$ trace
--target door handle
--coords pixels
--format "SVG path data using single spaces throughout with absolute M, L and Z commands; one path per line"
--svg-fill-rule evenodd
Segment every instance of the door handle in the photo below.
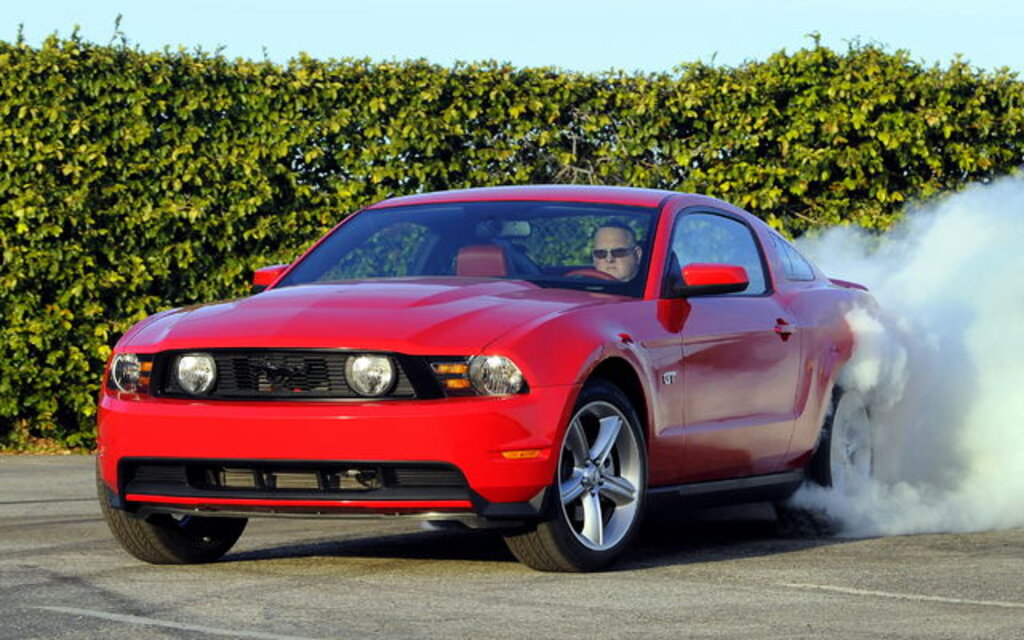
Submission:
M 796 333 L 796 327 L 786 320 L 782 318 L 777 318 L 775 324 L 773 331 L 784 339 L 788 339 L 792 334 Z

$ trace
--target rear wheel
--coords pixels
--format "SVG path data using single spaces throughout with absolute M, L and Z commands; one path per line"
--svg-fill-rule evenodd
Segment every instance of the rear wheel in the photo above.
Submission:
M 122 547 L 138 559 L 155 564 L 188 564 L 212 562 L 218 559 L 230 550 L 242 533 L 247 523 L 246 518 L 234 518 L 187 516 L 175 516 L 168 514 L 156 514 L 143 518 L 110 507 L 102 481 L 97 478 L 101 510 L 109 528 Z
M 832 409 L 823 426 L 822 438 L 808 469 L 808 478 L 813 483 L 847 493 L 862 485 L 871 477 L 873 468 L 873 442 L 870 418 L 862 395 L 854 391 L 845 391 L 837 386 L 833 396 Z
M 645 502 L 647 467 L 644 444 L 635 410 L 620 389 L 605 381 L 596 379 L 584 387 L 562 440 L 555 480 L 549 492 L 544 521 L 531 530 L 507 536 L 506 541 L 513 554 L 523 563 L 535 569 L 547 571 L 593 571 L 606 567 L 626 549 L 635 535 Z
M 872 476 L 874 464 L 872 425 L 866 403 L 859 392 L 845 390 L 837 386 L 833 390 L 832 404 L 823 424 L 818 446 L 806 470 L 808 483 L 845 495 L 851 494 L 868 482 Z M 795 505 L 791 502 L 777 503 L 776 508 L 782 528 L 789 533 L 830 535 L 838 531 L 842 525 L 840 521 L 820 508 Z

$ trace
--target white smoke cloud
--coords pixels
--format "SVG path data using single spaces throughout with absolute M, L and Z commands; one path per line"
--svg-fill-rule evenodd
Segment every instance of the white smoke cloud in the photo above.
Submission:
M 805 487 L 793 498 L 797 504 L 824 510 L 843 523 L 840 535 L 861 536 L 930 532 L 964 532 L 1024 526 L 1024 179 L 1006 178 L 988 185 L 977 185 L 908 213 L 902 225 L 881 237 L 846 228 L 834 229 L 799 244 L 830 275 L 867 284 L 882 311 L 855 310 L 847 317 L 858 339 L 853 358 L 843 374 L 843 386 L 861 391 L 867 400 L 875 434 L 875 477 L 843 492 Z

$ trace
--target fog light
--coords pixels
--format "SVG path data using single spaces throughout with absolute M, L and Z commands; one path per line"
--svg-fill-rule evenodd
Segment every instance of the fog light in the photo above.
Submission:
M 213 387 L 216 381 L 217 373 L 216 363 L 211 355 L 202 353 L 191 353 L 178 356 L 175 367 L 177 381 L 183 390 L 192 395 L 202 395 L 208 393 Z
M 351 387 L 361 396 L 372 397 L 377 397 L 385 395 L 393 389 L 396 378 L 395 367 L 387 356 L 373 355 L 360 355 L 348 358 L 345 369 L 346 379 Z

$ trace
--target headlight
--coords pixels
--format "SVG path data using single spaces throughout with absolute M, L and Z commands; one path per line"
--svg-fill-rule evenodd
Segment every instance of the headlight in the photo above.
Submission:
M 148 391 L 152 368 L 152 356 L 141 356 L 130 353 L 119 353 L 114 356 L 110 366 L 109 383 L 115 390 L 126 393 L 144 393 Z
M 376 397 L 385 395 L 393 389 L 396 378 L 395 368 L 389 357 L 377 355 L 361 355 L 350 357 L 347 362 L 345 369 L 346 379 L 348 383 L 359 395 L 369 397 Z
M 213 357 L 208 354 L 200 353 L 190 353 L 178 356 L 174 368 L 177 381 L 183 390 L 192 395 L 202 395 L 208 393 L 214 386 L 217 376 L 217 368 Z
M 510 395 L 518 393 L 523 388 L 523 375 L 517 366 L 509 359 L 503 356 L 474 356 L 469 363 L 469 377 L 473 386 L 478 393 L 486 395 Z

